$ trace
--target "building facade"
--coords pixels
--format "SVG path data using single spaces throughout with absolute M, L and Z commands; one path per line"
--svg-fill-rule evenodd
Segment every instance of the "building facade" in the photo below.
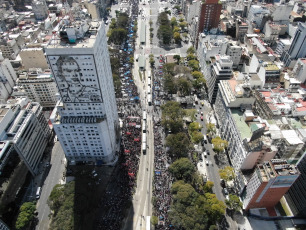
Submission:
M 306 218 L 306 151 L 297 163 L 297 167 L 300 173 L 301 173 L 299 177 L 293 184 L 285 196 L 287 201 L 290 206 L 291 210 L 295 216 L 299 216 L 305 218 Z
M 55 107 L 56 104 L 58 99 L 58 92 L 56 84 L 54 78 L 51 73 L 46 71 L 44 72 L 40 69 L 35 69 L 33 68 L 26 72 L 19 74 L 19 77 L 17 81 L 18 86 L 20 86 L 25 93 L 29 98 L 30 99 L 36 102 L 40 103 L 41 106 L 46 107 Z
M 42 107 L 38 103 L 29 101 L 27 98 L 20 98 L 16 100 L 10 100 L 8 104 L 2 104 L 0 109 L 1 109 L 2 118 L 0 122 L 0 137 L 1 141 L 6 146 L 0 150 L 5 151 L 7 147 L 12 146 L 16 151 L 27 167 L 32 175 L 36 175 L 38 166 L 42 158 L 46 146 L 50 138 L 51 131 L 42 111 Z
M 278 159 L 273 159 L 262 164 L 258 165 L 250 180 L 247 185 L 245 192 L 242 197 L 243 201 L 243 208 L 246 210 L 257 208 L 273 208 L 280 200 L 294 183 L 300 174 L 296 166 L 288 164 L 286 160 Z
M 203 31 L 208 31 L 214 28 L 218 28 L 220 17 L 221 13 L 222 5 L 219 0 L 207 0 L 203 1 L 200 7 L 200 13 L 198 25 L 198 30 L 196 38 L 198 38 L 198 34 L 205 32 Z
M 284 62 L 285 66 L 289 66 L 293 65 L 290 63 L 294 60 L 296 60 L 299 58 L 305 58 L 306 56 L 306 23 L 303 23 L 299 22 L 298 25 L 298 27 L 296 31 L 290 47 L 288 51 L 289 52 L 283 52 L 281 59 Z
M 4 59 L 0 54 L 0 102 L 1 100 L 4 104 L 12 92 L 16 82 L 17 76 L 11 64 L 8 59 Z
M 48 61 L 59 91 L 60 99 L 51 115 L 50 119 L 67 158 L 71 163 L 82 162 L 101 164 L 112 164 L 116 159 L 115 155 L 119 133 L 118 130 L 119 126 L 117 110 L 109 56 L 106 40 L 106 36 L 104 25 L 98 22 L 90 22 L 89 24 L 82 22 L 80 27 L 77 28 L 77 23 L 64 31 L 60 31 L 62 41 L 55 36 L 46 48 L 46 53 Z M 77 39 L 77 35 L 83 39 Z
M 222 80 L 227 80 L 231 78 L 232 76 L 232 70 L 233 62 L 232 62 L 230 57 L 228 56 L 221 56 L 217 55 L 213 58 L 211 58 L 210 64 L 211 74 L 209 78 L 208 77 L 207 79 L 205 75 L 208 91 L 208 98 L 211 104 L 214 104 L 217 96 L 218 88 L 218 83 Z

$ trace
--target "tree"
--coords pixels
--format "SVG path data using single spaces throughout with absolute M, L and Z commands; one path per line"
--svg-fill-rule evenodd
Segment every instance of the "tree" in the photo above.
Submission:
M 215 194 L 207 193 L 205 193 L 206 203 L 207 209 L 206 207 L 207 213 L 210 217 L 211 222 L 215 222 L 219 220 L 224 216 L 226 209 L 225 203 L 217 199 Z
M 77 221 L 76 215 L 74 212 L 74 202 L 75 182 L 73 181 L 63 185 L 56 185 L 51 192 L 47 202 L 49 206 L 52 211 L 52 221 L 50 225 L 50 229 L 61 229 L 65 230 L 74 229 L 74 225 Z
M 166 91 L 170 94 L 176 94 L 177 92 L 177 87 L 176 82 L 174 76 L 170 75 L 171 74 L 167 74 L 165 75 L 164 76 L 164 87 L 165 91 Z
M 151 68 L 153 68 L 155 64 L 154 56 L 155 55 L 151 54 L 149 56 L 149 62 L 151 66 Z
M 206 80 L 202 77 L 203 78 L 199 78 L 192 81 L 192 84 L 194 88 L 198 90 L 204 87 L 206 83 Z
M 185 109 L 186 116 L 190 117 L 192 121 L 195 121 L 196 119 L 195 114 L 198 112 L 194 109 Z
M 171 25 L 173 29 L 176 25 L 177 27 L 177 21 L 175 17 L 172 17 L 171 20 Z
M 185 31 L 182 35 L 185 40 L 187 40 L 188 36 L 188 35 Z
M 187 23 L 186 21 L 182 21 L 184 22 L 180 22 L 179 25 L 181 28 L 182 29 L 186 28 L 188 24 Z
M 218 154 L 222 152 L 227 148 L 228 144 L 228 142 L 227 141 L 222 139 L 218 136 L 212 139 L 212 143 L 214 146 L 213 150 Z
M 192 86 L 189 80 L 188 80 L 184 77 L 179 77 L 177 81 L 177 86 L 178 90 L 182 96 L 185 96 L 190 95 L 191 91 L 191 88 Z
M 120 28 L 126 28 L 128 26 L 129 18 L 127 14 L 125 13 L 120 13 L 118 18 L 117 19 L 117 27 Z
M 219 172 L 220 178 L 224 180 L 225 181 L 229 181 L 234 179 L 235 177 L 235 172 L 234 168 L 230 167 L 231 166 L 227 166 L 222 169 L 219 169 Z
M 214 182 L 210 181 L 207 181 L 204 186 L 204 192 L 207 193 L 212 193 L 212 189 L 214 185 Z
M 190 142 L 186 134 L 184 133 L 179 133 L 175 134 L 171 134 L 167 136 L 165 145 L 169 148 L 169 152 L 170 156 L 176 159 L 179 158 L 183 157 L 187 157 L 188 153 L 190 149 Z
M 188 61 L 188 65 L 191 69 L 192 68 L 193 71 L 198 71 L 199 69 L 199 62 L 196 60 L 190 60 Z
M 111 35 L 110 33 L 109 41 L 117 45 L 123 44 L 122 43 L 126 38 L 127 34 L 127 30 L 122 28 L 116 28 L 112 30 L 111 31 Z
M 170 165 L 169 170 L 172 175 L 178 180 L 183 180 L 186 182 L 190 182 L 192 178 L 193 173 L 196 171 L 195 167 L 192 163 L 188 158 L 180 158 Z
M 20 208 L 19 213 L 15 226 L 16 229 L 22 229 L 28 226 L 34 218 L 34 213 L 36 209 L 36 205 L 35 202 L 24 202 Z
M 151 216 L 151 224 L 155 226 L 156 225 L 158 224 L 158 217 L 156 216 Z
M 196 143 L 200 143 L 203 139 L 203 135 L 202 133 L 198 131 L 195 131 L 191 133 L 191 136 L 192 142 L 196 144 Z
M 203 73 L 199 71 L 194 71 L 190 74 L 192 74 L 193 78 L 198 79 L 204 77 Z
M 225 201 L 225 202 L 229 209 L 236 211 L 240 211 L 238 210 L 242 209 L 242 207 L 243 205 L 238 196 L 231 194 L 229 194 L 229 199 Z
M 206 125 L 207 133 L 210 137 L 211 136 L 216 133 L 216 128 L 214 124 L 212 123 L 207 123 Z
M 175 32 L 173 35 L 173 37 L 176 43 L 180 43 L 181 41 L 181 37 L 179 32 Z
M 187 51 L 188 54 L 195 54 L 195 48 L 192 46 L 188 48 Z
M 181 57 L 180 55 L 174 55 L 173 57 L 176 61 L 177 64 L 179 64 Z
M 176 133 L 180 131 L 183 127 L 183 118 L 185 115 L 185 111 L 181 108 L 179 102 L 169 101 L 167 103 L 161 106 L 162 112 L 162 124 L 165 128 L 170 129 L 172 133 Z
M 174 26 L 173 31 L 173 33 L 179 32 L 180 30 L 180 28 L 176 26 Z
M 113 82 L 116 94 L 117 94 L 117 98 L 118 97 L 121 91 L 121 82 L 119 76 L 115 74 L 113 74 Z
M 163 43 L 167 45 L 171 43 L 172 37 L 173 35 L 171 27 L 167 25 L 160 25 L 160 26 L 157 33 L 159 39 L 161 39 Z
M 193 123 L 190 123 L 188 128 L 189 132 L 200 131 L 202 129 L 202 125 L 200 123 L 196 122 L 191 122 Z

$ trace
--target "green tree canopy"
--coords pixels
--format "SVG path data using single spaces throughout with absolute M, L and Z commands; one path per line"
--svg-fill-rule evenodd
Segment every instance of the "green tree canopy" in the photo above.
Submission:
M 188 61 L 188 65 L 191 69 L 192 68 L 193 71 L 198 71 L 199 69 L 199 62 L 196 60 L 190 60 Z
M 176 64 L 179 64 L 181 57 L 180 55 L 175 55 L 172 57 L 176 60 Z
M 242 209 L 243 205 L 238 196 L 231 194 L 229 194 L 229 199 L 225 201 L 226 204 L 228 208 L 235 211 L 240 211 L 238 210 Z
M 177 92 L 177 88 L 176 79 L 174 78 L 175 77 L 169 74 L 165 74 L 167 75 L 164 75 L 164 87 L 165 91 L 166 91 L 170 94 L 176 94 Z
M 188 158 L 180 158 L 174 162 L 170 165 L 169 170 L 172 174 L 177 180 L 183 180 L 186 182 L 190 182 L 192 178 L 193 173 L 196 171 L 195 167 L 192 163 Z
M 214 185 L 214 182 L 210 181 L 207 181 L 204 186 L 204 192 L 207 193 L 212 193 L 213 192 L 212 189 Z
M 34 213 L 36 209 L 36 203 L 34 202 L 26 202 L 22 204 L 19 210 L 19 214 L 17 218 L 17 220 L 15 224 L 15 228 L 19 230 L 20 229 L 22 229 L 28 226 L 34 218 Z
M 186 134 L 184 133 L 179 133 L 175 134 L 171 134 L 167 136 L 165 145 L 170 148 L 169 149 L 170 156 L 176 159 L 182 157 L 187 157 L 188 153 L 190 149 L 190 142 Z
M 53 213 L 52 217 L 52 221 L 50 225 L 50 229 L 53 230 L 61 229 L 66 230 L 74 229 L 75 222 L 76 224 L 77 222 L 77 216 L 74 212 L 74 202 L 75 182 L 73 181 L 63 185 L 58 185 L 60 184 L 55 185 L 48 199 L 48 204 Z
M 219 153 L 223 152 L 228 145 L 228 142 L 227 141 L 222 139 L 218 136 L 212 139 L 212 143 L 214 146 L 213 150 L 217 153 L 219 154 Z
M 186 21 L 183 21 L 179 23 L 179 25 L 181 28 L 182 29 L 186 28 L 188 24 L 187 23 Z
M 167 103 L 161 106 L 162 112 L 162 125 L 167 128 L 171 128 L 170 129 L 172 133 L 176 133 L 180 131 L 183 127 L 183 118 L 185 115 L 185 111 L 181 108 L 179 102 L 169 101 Z
M 197 60 L 197 57 L 193 54 L 188 54 L 186 58 L 188 59 L 186 60 Z M 197 72 L 199 71 L 195 71 L 193 72 Z
M 177 21 L 175 17 L 172 17 L 171 20 L 171 24 L 172 28 L 175 26 L 177 26 Z
M 188 48 L 187 51 L 188 54 L 195 54 L 195 48 L 192 46 Z
M 123 44 L 121 43 L 123 42 L 125 38 L 126 40 L 127 33 L 126 29 L 120 28 L 116 28 L 112 30 L 111 31 L 111 35 L 110 33 L 109 41 L 117 45 Z
M 194 71 L 191 73 L 194 78 L 197 79 L 204 77 L 203 73 L 199 71 Z
M 195 89 L 200 89 L 204 87 L 206 83 L 206 80 L 202 77 L 203 78 L 198 78 L 192 81 L 192 84 Z
M 196 119 L 195 115 L 197 112 L 197 110 L 195 109 L 185 109 L 185 112 L 186 116 L 190 117 L 192 121 L 195 121 Z
M 203 139 L 203 135 L 202 133 L 198 131 L 195 131 L 191 133 L 191 138 L 193 143 L 200 143 Z
M 209 215 L 210 219 L 213 223 L 219 220 L 224 216 L 226 210 L 226 206 L 223 201 L 218 200 L 215 194 L 207 193 L 205 193 L 206 202 L 207 208 L 206 210 L 208 215 Z
M 166 45 L 171 43 L 172 37 L 173 35 L 171 27 L 168 25 L 160 25 L 157 33 L 158 38 L 162 40 L 163 43 L 166 44 Z
M 206 124 L 207 134 L 211 136 L 216 133 L 216 128 L 214 124 L 212 123 L 208 123 Z
M 180 28 L 176 26 L 174 26 L 173 31 L 173 33 L 179 32 L 180 30 Z
M 188 80 L 184 77 L 179 77 L 177 80 L 177 88 L 181 95 L 182 96 L 186 96 L 190 95 L 191 91 L 192 84 L 191 84 L 189 80 Z
M 166 63 L 165 65 L 164 63 L 163 70 L 164 74 L 169 74 L 173 76 L 175 75 L 174 68 L 176 65 L 175 63 Z
M 222 169 L 219 169 L 219 172 L 220 178 L 224 180 L 225 181 L 229 181 L 234 179 L 235 177 L 235 172 L 234 168 L 230 167 L 231 166 L 227 166 Z
M 120 28 L 126 28 L 128 25 L 129 18 L 127 14 L 128 13 L 120 13 L 117 19 L 117 27 Z
M 192 122 L 191 124 L 190 122 L 188 129 L 190 132 L 199 131 L 202 129 L 202 125 L 200 123 L 196 122 Z
M 174 32 L 173 35 L 173 37 L 176 43 L 180 43 L 181 41 L 181 37 L 179 32 Z

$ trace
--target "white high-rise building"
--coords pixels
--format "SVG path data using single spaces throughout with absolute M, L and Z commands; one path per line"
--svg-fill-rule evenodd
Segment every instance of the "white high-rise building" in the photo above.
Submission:
M 47 58 L 52 72 L 59 90 L 60 98 L 50 118 L 56 133 L 67 158 L 71 163 L 82 162 L 101 164 L 112 164 L 115 160 L 115 156 L 119 124 L 110 62 L 106 39 L 105 28 L 103 22 L 74 22 L 73 26 L 68 26 L 66 21 L 59 25 L 60 30 L 53 38 L 45 49 Z

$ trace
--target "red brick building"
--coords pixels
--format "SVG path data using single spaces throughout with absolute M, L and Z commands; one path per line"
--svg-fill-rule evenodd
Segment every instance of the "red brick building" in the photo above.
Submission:
M 200 18 L 199 22 L 198 33 L 202 33 L 204 30 L 205 29 L 209 30 L 214 28 L 218 28 L 220 15 L 221 14 L 222 4 L 217 0 L 203 0 L 202 2 L 200 14 Z
M 242 196 L 244 209 L 247 210 L 255 208 L 266 208 L 271 215 L 274 212 L 269 212 L 280 200 L 288 190 L 300 174 L 298 170 L 295 165 L 287 164 L 287 160 L 277 159 L 273 159 L 263 164 L 259 164 L 255 170 L 250 180 L 247 185 L 245 192 Z

